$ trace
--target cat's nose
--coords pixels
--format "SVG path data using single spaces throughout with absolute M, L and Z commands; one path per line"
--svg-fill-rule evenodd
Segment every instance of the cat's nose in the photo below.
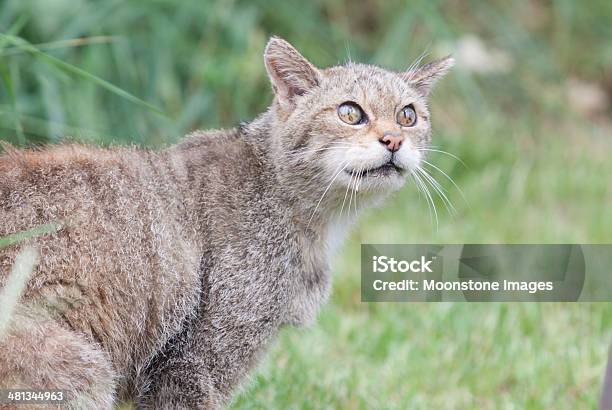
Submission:
M 389 131 L 385 131 L 382 136 L 379 140 L 382 144 L 386 146 L 389 151 L 394 152 L 399 150 L 402 143 L 404 139 L 400 132 Z

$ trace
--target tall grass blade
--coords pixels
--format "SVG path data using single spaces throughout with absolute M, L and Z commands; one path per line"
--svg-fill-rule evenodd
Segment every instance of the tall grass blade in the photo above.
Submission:
M 0 33 L 0 38 L 44 61 L 49 63 L 66 71 L 88 80 L 109 91 L 125 99 L 150 110 L 164 117 L 166 117 L 162 110 L 101 78 L 82 69 L 43 52 L 31 44 L 21 38 L 10 35 Z

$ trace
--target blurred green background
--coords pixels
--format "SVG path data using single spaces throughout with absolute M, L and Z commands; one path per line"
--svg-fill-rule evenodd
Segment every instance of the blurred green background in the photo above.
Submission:
M 318 323 L 309 329 L 285 329 L 262 365 L 233 403 L 233 408 L 594 408 L 597 402 L 607 349 L 612 336 L 611 304 L 415 304 L 361 304 L 359 288 L 359 243 L 515 243 L 612 243 L 612 107 L 612 2 L 607 0 L 579 1 L 434 1 L 340 0 L 301 2 L 286 1 L 118 0 L 1 0 L 0 9 L 0 107 L 0 139 L 22 146 L 73 139 L 98 144 L 135 144 L 158 147 L 174 142 L 195 128 L 229 127 L 254 117 L 271 102 L 271 93 L 261 60 L 266 39 L 274 33 L 289 40 L 317 65 L 327 66 L 354 60 L 402 70 L 425 52 L 425 60 L 453 52 L 459 66 L 438 87 L 431 100 L 435 146 L 460 157 L 466 165 L 447 155 L 433 154 L 430 160 L 457 182 L 466 200 L 442 173 L 434 174 L 458 210 L 451 216 L 437 198 L 439 225 L 432 223 L 427 205 L 414 187 L 408 186 L 382 209 L 368 212 L 334 263 L 334 292 L 331 303 L 323 309 Z

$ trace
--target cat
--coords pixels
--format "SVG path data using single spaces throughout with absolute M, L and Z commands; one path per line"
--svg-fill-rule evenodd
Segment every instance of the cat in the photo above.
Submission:
M 128 147 L 99 148 L 75 144 L 64 144 L 36 150 L 20 150 L 8 147 L 0 159 L 0 237 L 55 222 L 58 229 L 0 250 L 0 287 L 4 284 L 21 249 L 35 247 L 40 257 L 7 330 L 0 338 L 0 388 L 64 389 L 68 408 L 110 408 L 119 400 L 131 400 L 140 408 L 223 408 L 281 326 L 311 324 L 330 291 L 329 258 L 360 210 L 375 205 L 400 187 L 421 163 L 432 135 L 427 101 L 433 85 L 454 65 L 451 56 L 400 73 L 369 65 L 350 63 L 319 70 L 286 41 L 272 36 L 264 51 L 264 63 L 275 95 L 271 106 L 259 117 L 232 130 L 194 132 L 177 145 L 157 151 Z

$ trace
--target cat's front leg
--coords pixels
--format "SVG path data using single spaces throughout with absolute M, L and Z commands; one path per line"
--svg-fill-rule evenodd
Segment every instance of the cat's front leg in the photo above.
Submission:
M 200 358 L 184 355 L 184 357 L 166 357 L 164 364 L 158 363 L 158 367 L 150 369 L 143 384 L 140 388 L 137 404 L 139 409 L 217 409 L 222 408 L 228 397 L 222 394 L 216 386 L 218 382 L 214 381 L 213 376 L 207 368 L 205 361 Z
M 246 298 L 238 303 L 236 298 L 231 305 L 221 304 L 209 307 L 201 312 L 199 316 L 186 326 L 182 333 L 171 340 L 142 373 L 137 382 L 139 392 L 138 403 L 140 409 L 162 409 L 185 408 L 212 409 L 219 408 L 227 403 L 236 387 L 255 364 L 258 355 L 277 328 L 278 321 L 269 310 L 261 311 Z

